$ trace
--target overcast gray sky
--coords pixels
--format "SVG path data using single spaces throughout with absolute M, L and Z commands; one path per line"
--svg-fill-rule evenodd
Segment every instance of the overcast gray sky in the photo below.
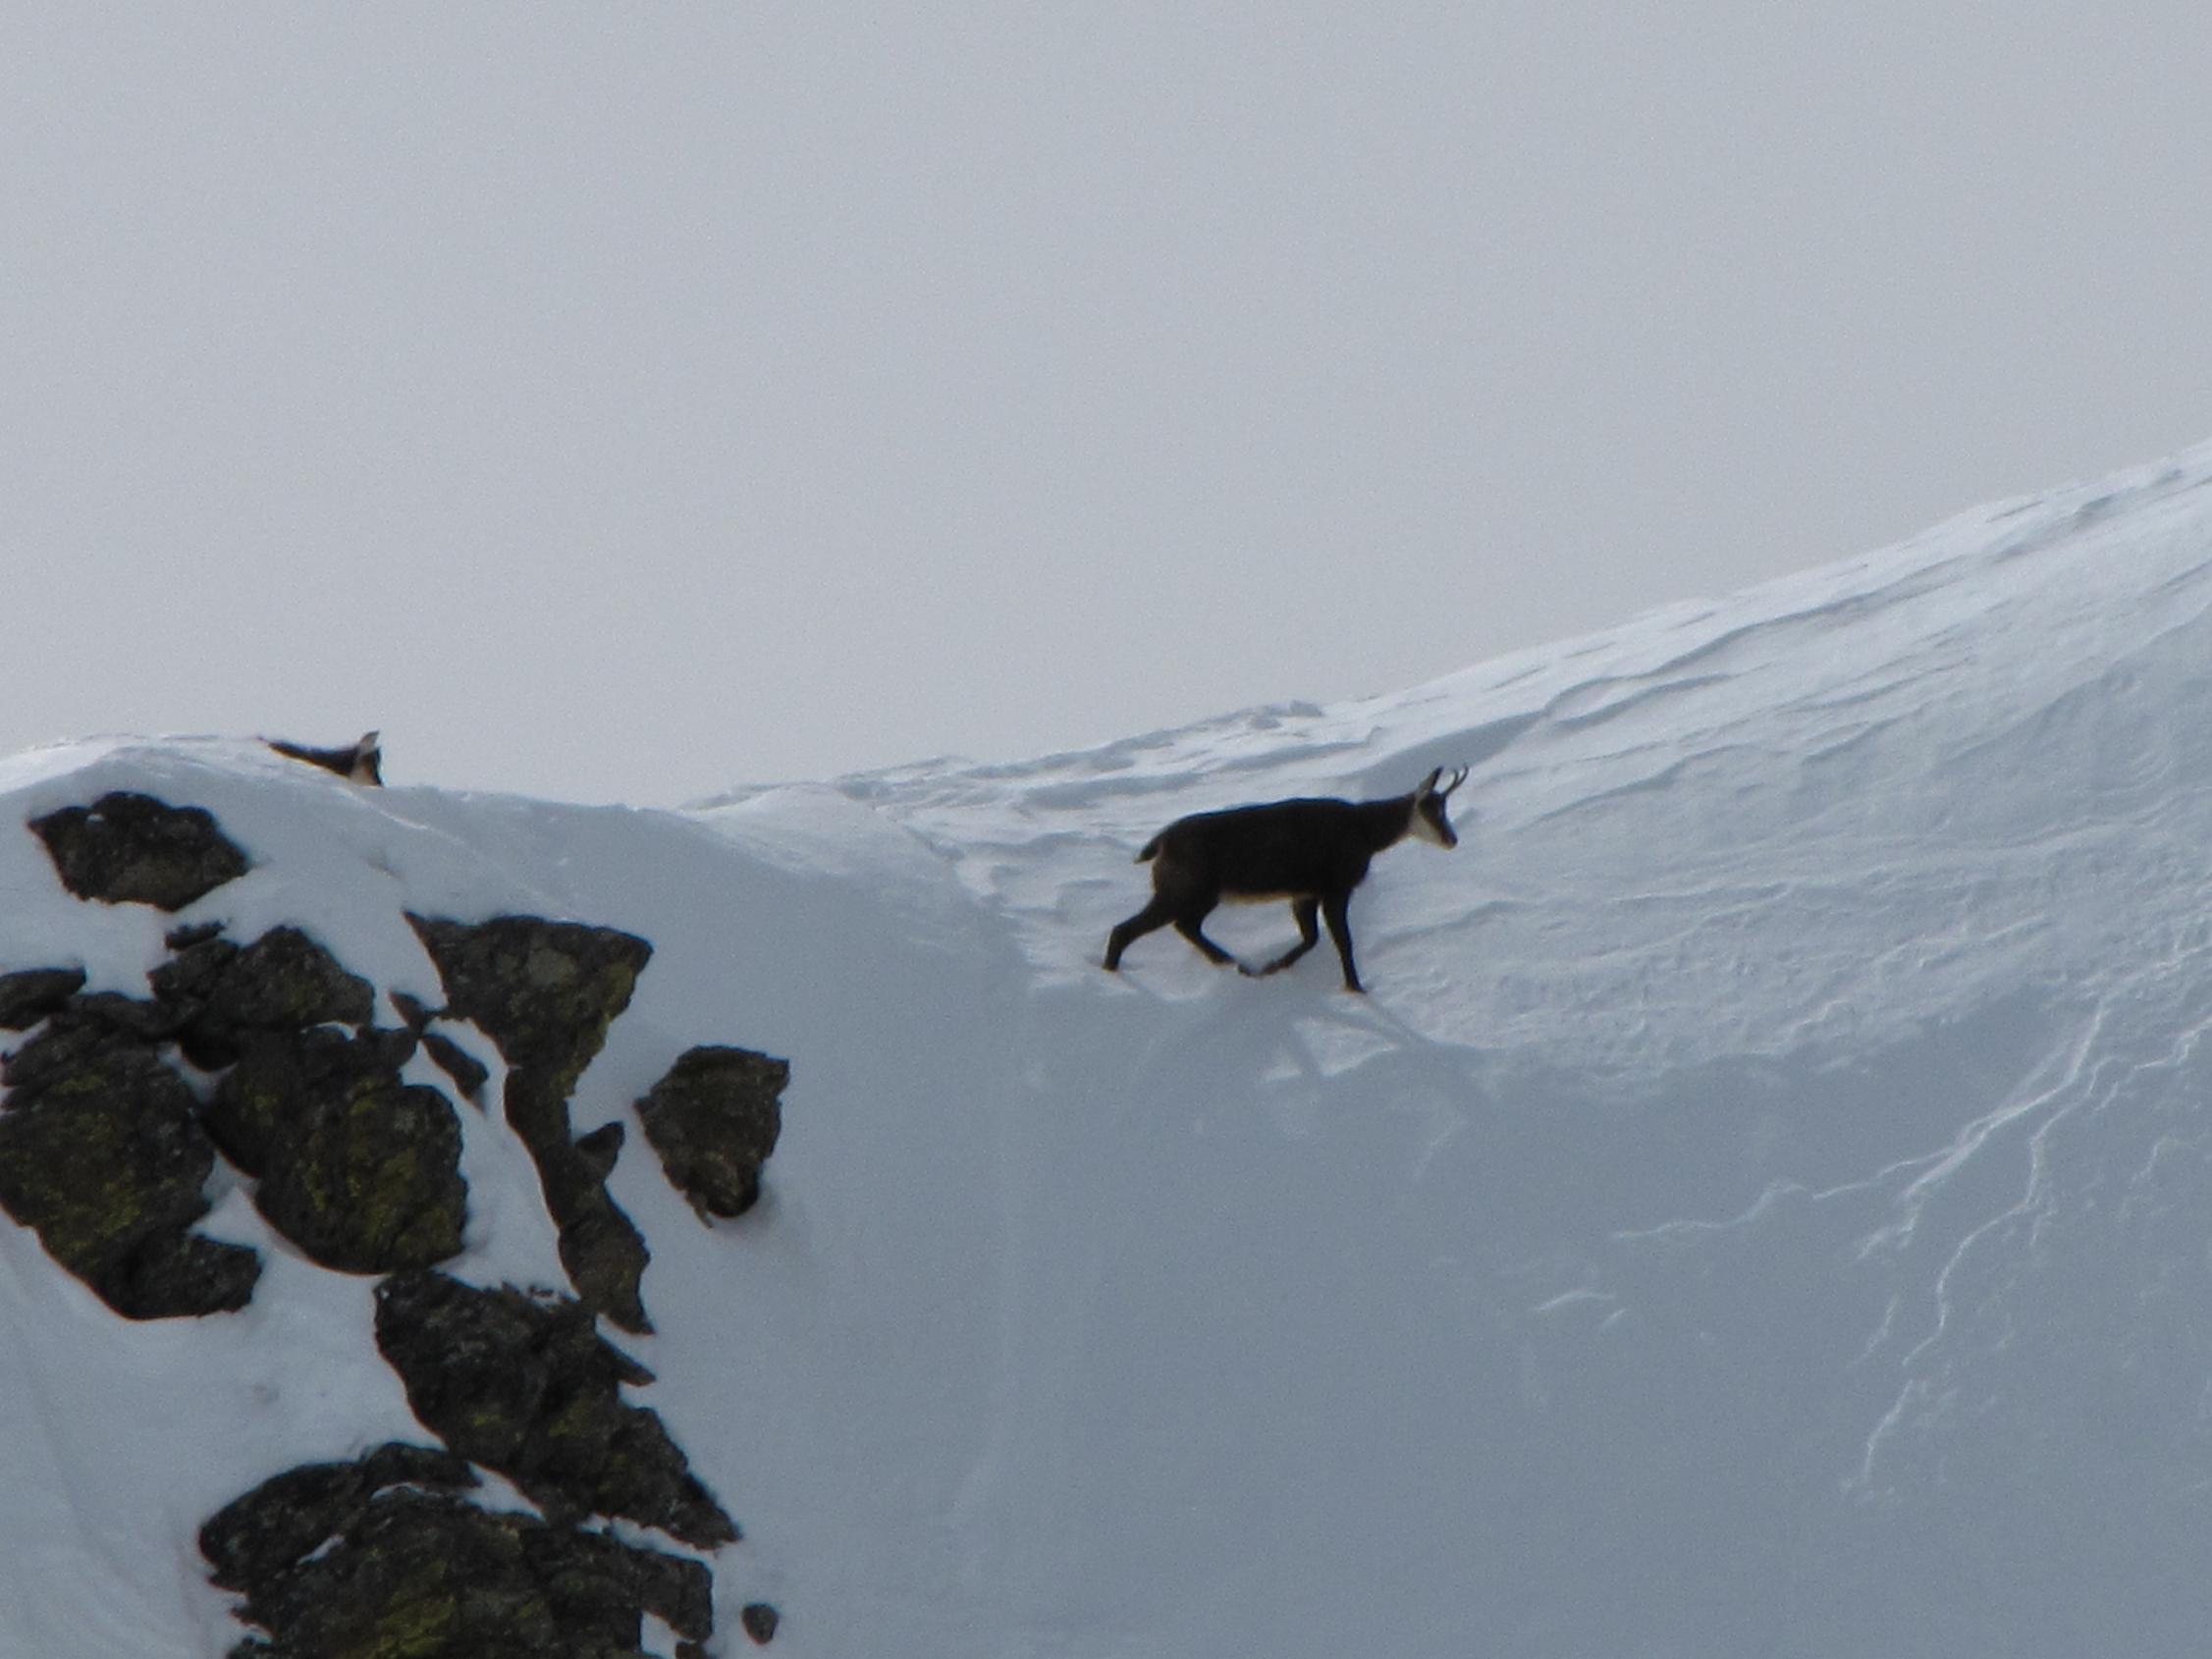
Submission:
M 2150 459 L 2212 437 L 2212 7 L 2193 3 L 1913 3 L 1014 4 L 34 5 L 15 0 L 0 33 L 0 751 L 96 730 L 268 732 L 335 742 L 382 725 L 390 779 L 668 804 L 740 780 L 813 776 L 949 751 L 1002 758 L 1081 745 L 1264 701 L 1359 696 L 1895 540 L 1971 504 Z

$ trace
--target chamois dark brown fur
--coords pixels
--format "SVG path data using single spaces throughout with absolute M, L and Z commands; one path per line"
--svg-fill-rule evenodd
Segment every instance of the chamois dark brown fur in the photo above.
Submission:
M 1467 776 L 1463 768 L 1446 782 L 1439 768 L 1408 794 L 1370 803 L 1327 798 L 1298 798 L 1192 815 L 1169 824 L 1138 853 L 1138 862 L 1152 862 L 1154 896 L 1144 909 L 1111 929 L 1102 966 L 1115 972 L 1129 943 L 1169 924 L 1216 966 L 1237 960 L 1204 934 L 1202 922 L 1224 899 L 1237 901 L 1289 900 L 1302 937 L 1295 946 L 1258 970 L 1237 964 L 1247 975 L 1272 974 L 1290 966 L 1318 943 L 1317 918 L 1324 919 L 1342 966 L 1346 990 L 1364 991 L 1355 964 L 1347 912 L 1350 895 L 1365 878 L 1374 855 L 1412 834 L 1450 849 L 1458 843 L 1446 812 L 1446 798 Z

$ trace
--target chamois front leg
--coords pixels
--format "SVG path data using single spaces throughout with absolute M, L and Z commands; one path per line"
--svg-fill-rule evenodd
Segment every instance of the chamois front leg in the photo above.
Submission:
M 1349 892 L 1327 894 L 1322 901 L 1322 910 L 1329 934 L 1340 957 L 1346 991 L 1364 994 L 1364 987 L 1360 982 L 1354 962 L 1353 948 L 1348 920 Z

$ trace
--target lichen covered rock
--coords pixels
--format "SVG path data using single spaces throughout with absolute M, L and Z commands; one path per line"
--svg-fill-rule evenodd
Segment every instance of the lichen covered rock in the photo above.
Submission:
M 423 1086 L 371 1084 L 303 1101 L 297 1117 L 277 1138 L 254 1202 L 264 1216 L 316 1262 L 343 1271 L 374 1273 L 433 1265 L 462 1249 L 467 1188 L 459 1170 L 460 1132 L 451 1104 L 437 1090 Z
M 505 1474 L 555 1522 L 574 1523 L 589 1515 L 625 1518 L 704 1548 L 733 1541 L 738 1529 L 695 1476 L 655 1413 L 623 1403 L 620 1389 L 649 1383 L 652 1375 L 598 1336 L 590 1307 L 581 1301 L 473 1288 L 433 1270 L 395 1274 L 377 1287 L 375 1340 L 402 1378 L 415 1417 L 460 1456 Z
M 248 1034 L 272 1031 L 292 1032 L 323 1024 L 365 1025 L 374 1016 L 375 990 L 368 981 L 346 970 L 327 949 L 297 928 L 279 926 L 243 947 L 223 937 L 206 937 L 189 945 L 148 974 L 156 1000 L 173 1012 L 185 1053 L 201 1069 L 216 1070 L 237 1061 Z
M 641 1333 L 652 1330 L 639 1288 L 649 1253 L 635 1227 L 608 1194 L 599 1161 L 577 1149 L 568 1114 L 568 1095 L 630 996 L 652 950 L 647 940 L 616 930 L 511 915 L 473 924 L 409 915 L 409 921 L 437 966 L 447 995 L 447 1016 L 471 1021 L 493 1039 L 509 1068 L 504 1089 L 505 1116 L 533 1155 L 550 1214 L 558 1226 L 561 1258 L 579 1296 L 622 1328 Z
M 699 1563 L 521 1515 L 486 1512 L 453 1493 L 451 1471 L 419 1467 L 435 1453 L 389 1446 L 358 1465 L 319 1465 L 283 1473 L 229 1506 L 202 1528 L 202 1546 L 219 1583 L 245 1594 L 240 1617 L 271 1633 L 269 1643 L 250 1638 L 233 1648 L 234 1659 L 256 1654 L 313 1659 L 637 1659 L 647 1612 L 694 1642 L 712 1634 L 711 1579 Z M 395 1469 L 394 1452 L 412 1453 L 416 1468 Z
M 685 1194 L 701 1216 L 733 1217 L 749 1209 L 759 1197 L 761 1168 L 776 1147 L 781 1127 L 780 1096 L 790 1075 L 786 1061 L 736 1046 L 701 1045 L 685 1051 L 635 1106 L 647 1139 L 657 1152 L 670 1181 Z
M 247 871 L 249 861 L 203 808 L 175 806 L 141 793 L 113 791 L 88 806 L 71 806 L 29 822 L 29 827 L 43 841 L 67 889 L 80 897 L 111 903 L 138 902 L 175 912 Z
M 215 1148 L 196 1120 L 194 1098 L 183 1079 L 138 1039 L 97 1018 L 64 1010 L 6 1066 L 7 1108 L 0 1112 L 0 1208 L 36 1231 L 47 1253 L 126 1316 L 142 1319 L 234 1311 L 248 1302 L 260 1268 L 255 1252 L 190 1232 L 209 1205 L 202 1189 L 214 1165 Z
M 636 980 L 652 954 L 648 940 L 615 930 L 522 916 L 507 916 L 472 924 L 409 915 L 409 921 L 437 966 L 446 990 L 448 1015 L 473 1022 L 494 1039 L 510 1067 L 539 1071 L 564 1100 L 604 1041 L 609 1025 L 627 1007 Z
M 441 1449 L 390 1442 L 357 1461 L 304 1465 L 278 1474 L 228 1505 L 204 1524 L 199 1534 L 200 1551 L 213 1569 L 211 1580 L 225 1589 L 249 1590 L 307 1557 L 356 1523 L 369 1500 L 386 1487 L 402 1484 L 456 1490 L 476 1486 L 477 1478 L 465 1460 Z
M 403 1082 L 401 1069 L 416 1045 L 411 1032 L 368 1030 L 355 1034 L 325 1026 L 300 1031 L 244 1033 L 239 1059 L 220 1079 L 206 1112 L 206 1126 L 228 1158 L 259 1181 L 254 1203 L 271 1224 L 320 1264 L 344 1271 L 382 1272 L 429 1265 L 456 1254 L 462 1246 L 468 1190 L 459 1170 L 460 1129 L 452 1104 L 436 1089 Z

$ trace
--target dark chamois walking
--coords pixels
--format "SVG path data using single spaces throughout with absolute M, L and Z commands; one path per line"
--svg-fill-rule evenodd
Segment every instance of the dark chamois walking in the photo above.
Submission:
M 1271 974 L 1290 966 L 1318 943 L 1317 915 L 1325 918 L 1350 991 L 1364 991 L 1355 967 L 1347 911 L 1351 892 L 1365 878 L 1374 855 L 1412 834 L 1451 849 L 1458 841 L 1446 816 L 1446 798 L 1468 776 L 1463 767 L 1446 781 L 1438 768 L 1409 794 L 1375 802 L 1300 798 L 1193 815 L 1169 824 L 1139 852 L 1137 862 L 1153 861 L 1154 896 L 1145 908 L 1110 931 L 1103 966 L 1114 972 L 1127 945 L 1144 935 L 1170 924 L 1217 966 L 1236 960 L 1203 934 L 1203 920 L 1224 899 L 1243 902 L 1288 899 L 1301 933 L 1300 942 L 1260 970 L 1239 967 L 1248 974 Z

